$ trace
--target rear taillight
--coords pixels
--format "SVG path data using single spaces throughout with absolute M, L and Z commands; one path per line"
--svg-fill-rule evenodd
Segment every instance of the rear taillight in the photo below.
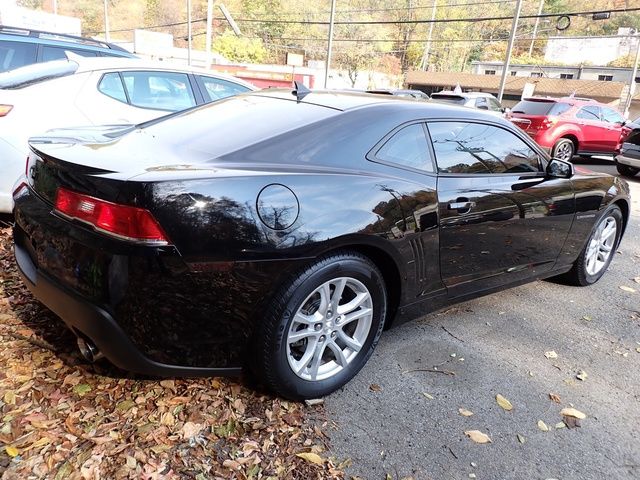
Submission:
M 79 220 L 88 223 L 98 230 L 125 240 L 158 245 L 165 245 L 169 243 L 169 239 L 149 210 L 131 206 L 112 203 L 93 197 L 68 190 L 60 187 L 57 191 L 55 206 L 56 211 L 70 218 Z
M 559 118 L 555 117 L 546 117 L 541 123 L 539 128 L 542 129 L 547 129 L 551 127 L 557 123 Z
M 0 104 L 0 117 L 3 117 L 9 114 L 13 107 L 12 105 L 8 105 Z

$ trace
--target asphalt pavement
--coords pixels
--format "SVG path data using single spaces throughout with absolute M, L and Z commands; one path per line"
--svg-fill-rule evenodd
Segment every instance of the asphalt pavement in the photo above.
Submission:
M 368 365 L 345 387 L 324 401 L 335 428 L 329 431 L 333 453 L 339 460 L 351 459 L 348 475 L 372 479 L 540 479 L 574 480 L 640 479 L 640 285 L 633 279 L 640 276 L 640 176 L 631 181 L 633 201 L 630 225 L 607 274 L 595 285 L 585 288 L 570 287 L 548 281 L 540 281 L 456 305 L 385 332 Z M 587 415 L 576 427 L 568 417 L 566 427 L 560 410 L 571 407 Z M 604 160 L 582 161 L 594 170 L 615 174 L 614 165 Z M 492 443 L 476 444 L 464 434 L 475 429 L 489 436 Z M 513 405 L 512 411 L 503 410 L 495 399 L 499 393 Z M 458 410 L 462 408 L 474 414 L 464 417 Z

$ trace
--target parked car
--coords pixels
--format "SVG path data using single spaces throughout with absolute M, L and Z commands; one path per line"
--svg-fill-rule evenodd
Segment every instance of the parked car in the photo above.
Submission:
M 120 368 L 152 375 L 233 375 L 248 365 L 267 386 L 284 396 L 296 399 L 322 396 L 342 386 L 358 372 L 373 352 L 384 328 L 443 306 L 533 280 L 561 275 L 576 285 L 591 285 L 604 275 L 629 220 L 629 186 L 618 177 L 581 170 L 562 160 L 550 160 L 536 144 L 510 122 L 473 109 L 363 94 L 313 93 L 299 86 L 296 90 L 262 91 L 235 97 L 133 127 L 62 130 L 32 141 L 27 171 L 15 193 L 15 257 L 26 286 L 73 330 L 87 359 L 102 355 Z
M 620 154 L 617 155 L 615 159 L 617 170 L 620 174 L 626 177 L 635 177 L 640 171 L 640 127 L 632 131 L 625 140 L 621 148 Z
M 630 129 L 626 127 L 624 117 L 613 108 L 590 99 L 568 97 L 562 98 L 533 97 L 524 99 L 514 106 L 510 113 L 510 119 L 553 156 L 569 162 L 575 155 L 587 156 L 596 155 L 614 155 L 619 152 L 622 141 L 629 133 Z
M 419 90 L 407 89 L 377 89 L 375 90 L 367 90 L 367 93 L 389 95 L 395 95 L 395 96 L 411 98 L 422 100 L 428 100 L 429 96 L 425 93 Z
M 496 116 L 503 116 L 505 110 L 497 99 L 492 94 L 483 92 L 464 92 L 455 90 L 453 91 L 444 91 L 432 93 L 431 99 L 438 102 L 446 103 L 484 110 Z
M 134 57 L 134 55 L 122 48 L 114 44 L 93 39 L 61 34 L 0 25 L 0 72 L 16 69 L 31 64 L 61 59 L 66 59 L 66 52 L 70 51 L 80 56 L 93 57 Z
M 255 89 L 252 85 L 241 80 L 204 70 L 184 68 L 132 59 L 74 57 L 74 60 L 60 60 L 32 65 L 0 74 L 0 193 L 0 212 L 11 212 L 11 190 L 17 178 L 24 169 L 28 148 L 27 138 L 52 128 L 91 124 L 136 124 L 180 110 Z

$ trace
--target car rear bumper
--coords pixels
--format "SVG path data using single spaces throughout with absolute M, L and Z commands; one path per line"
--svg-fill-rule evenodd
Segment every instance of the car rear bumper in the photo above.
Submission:
M 624 155 L 625 154 L 620 154 L 615 157 L 615 160 L 617 163 L 629 166 L 636 168 L 640 168 L 640 158 L 636 158 Z
M 152 376 L 169 376 L 236 375 L 240 373 L 241 368 L 208 368 L 188 367 L 166 364 L 154 361 L 142 354 L 114 319 L 110 313 L 86 300 L 59 284 L 36 267 L 25 248 L 15 243 L 15 259 L 22 279 L 33 295 L 63 320 L 66 325 L 77 335 L 90 339 L 107 359 L 116 366 L 125 370 Z

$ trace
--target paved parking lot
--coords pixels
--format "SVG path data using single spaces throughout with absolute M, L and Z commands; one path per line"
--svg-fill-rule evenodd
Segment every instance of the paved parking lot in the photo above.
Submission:
M 339 459 L 350 458 L 353 465 L 347 473 L 365 478 L 464 479 L 640 479 L 640 283 L 640 237 L 640 178 L 631 181 L 633 202 L 630 226 L 608 273 L 594 287 L 578 288 L 542 281 L 467 302 L 385 332 L 374 356 L 360 374 L 342 390 L 327 398 L 328 417 L 335 421 L 335 430 L 330 434 L 334 453 Z M 562 428 L 561 409 L 571 406 L 587 415 L 579 428 Z M 492 443 L 476 444 L 464 435 L 468 430 L 478 430 L 490 436 Z M 589 168 L 614 174 L 616 168 L 604 161 L 589 161 Z M 497 393 L 511 401 L 514 410 L 504 411 L 496 402 Z M 459 407 L 474 413 L 470 417 L 461 416 Z M 555 351 L 557 358 L 546 358 L 545 352 Z M 540 419 L 550 431 L 539 429 Z M 620 286 L 630 287 L 636 292 L 624 291 Z M 454 374 L 425 371 L 437 369 Z

